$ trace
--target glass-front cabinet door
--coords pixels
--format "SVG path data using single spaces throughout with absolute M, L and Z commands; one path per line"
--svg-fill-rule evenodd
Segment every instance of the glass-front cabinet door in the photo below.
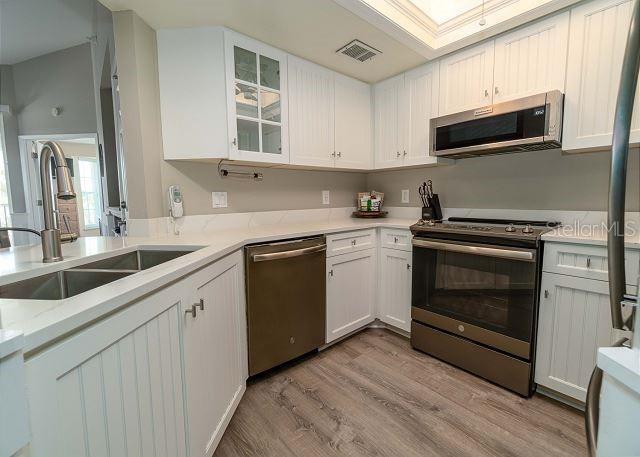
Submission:
M 287 120 L 286 54 L 263 44 L 229 31 L 225 33 L 227 66 L 229 130 L 229 137 L 231 141 L 230 158 L 236 160 L 276 163 L 289 163 Z

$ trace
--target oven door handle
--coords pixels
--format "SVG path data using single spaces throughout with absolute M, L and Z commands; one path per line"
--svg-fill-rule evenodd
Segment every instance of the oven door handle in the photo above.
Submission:
M 521 250 L 511 249 L 495 246 L 472 245 L 464 244 L 448 243 L 444 242 L 419 239 L 412 239 L 412 245 L 421 248 L 428 248 L 453 252 L 464 253 L 494 257 L 531 262 L 535 262 L 535 252 L 530 250 Z

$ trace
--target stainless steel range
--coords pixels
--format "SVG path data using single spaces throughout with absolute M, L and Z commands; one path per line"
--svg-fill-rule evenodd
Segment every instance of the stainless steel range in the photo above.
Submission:
M 492 219 L 450 218 L 445 222 L 419 221 L 411 227 L 413 239 L 412 308 L 411 342 L 413 347 L 478 375 L 525 396 L 533 394 L 533 367 L 538 309 L 538 299 L 542 254 L 541 235 L 558 224 L 553 222 Z

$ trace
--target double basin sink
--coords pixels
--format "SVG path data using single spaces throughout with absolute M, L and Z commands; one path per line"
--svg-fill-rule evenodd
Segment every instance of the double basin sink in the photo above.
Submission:
M 68 298 L 96 288 L 109 283 L 193 252 L 193 250 L 158 250 L 141 249 L 131 252 L 91 262 L 72 268 L 55 272 L 0 286 L 0 298 L 12 299 L 57 300 Z

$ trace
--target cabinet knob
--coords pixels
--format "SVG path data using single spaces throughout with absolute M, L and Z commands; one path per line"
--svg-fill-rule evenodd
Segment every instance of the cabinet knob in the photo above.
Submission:
M 232 144 L 234 145 L 232 146 L 237 146 L 237 138 L 233 138 Z
M 356 244 L 356 240 L 354 239 L 355 240 L 351 240 L 352 247 L 353 246 L 357 245 Z
M 334 271 L 332 270 L 334 269 L 330 270 L 328 274 L 329 274 L 329 276 L 333 277 L 334 275 Z
M 336 157 L 336 153 L 334 150 L 332 154 L 330 154 L 330 156 L 335 158 Z
M 398 243 L 398 237 L 394 236 L 394 243 Z
M 202 312 L 204 309 L 204 300 L 202 297 L 199 301 L 199 303 L 195 303 L 197 304 L 193 305 L 199 307 Z
M 190 314 L 191 314 L 192 318 L 196 318 L 197 314 L 197 306 L 199 305 L 193 304 L 190 309 L 186 309 L 185 311 L 185 315 Z
M 398 150 L 396 154 L 397 158 L 401 157 L 400 156 L 400 152 Z
M 549 298 L 549 292 L 550 291 L 546 290 L 544 292 L 544 298 Z
M 411 265 L 409 264 L 407 264 L 407 270 L 411 270 Z
M 587 258 L 586 264 L 587 268 L 590 268 L 591 266 L 591 259 L 592 258 L 588 257 Z
M 484 95 L 486 97 L 490 96 L 489 95 L 489 91 L 486 89 L 485 88 Z
M 407 154 L 406 150 L 403 150 L 403 156 L 406 156 Z
M 499 90 L 497 86 L 495 86 L 494 89 L 494 93 L 497 95 L 499 92 Z
M 341 153 L 339 150 L 337 153 L 337 157 L 340 158 L 341 157 Z

